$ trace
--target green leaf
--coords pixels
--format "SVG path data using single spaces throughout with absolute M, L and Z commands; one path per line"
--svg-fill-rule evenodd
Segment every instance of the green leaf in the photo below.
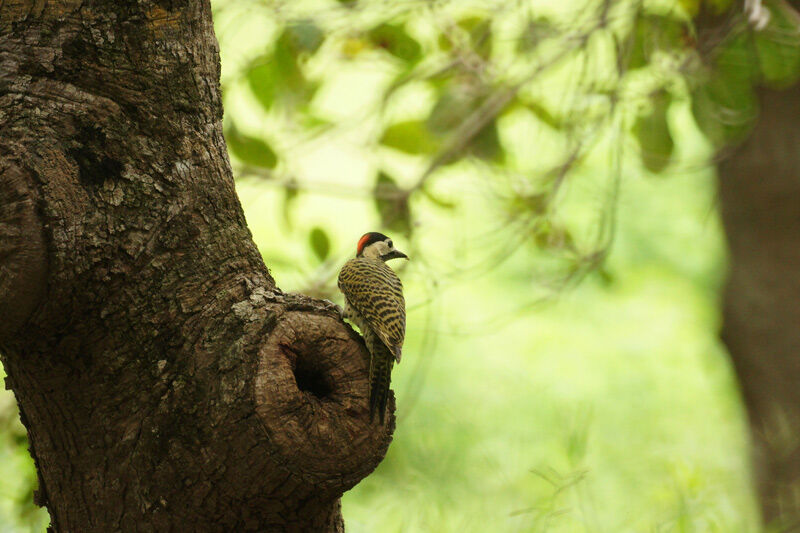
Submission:
M 628 67 L 632 69 L 643 67 L 649 64 L 654 54 L 658 51 L 671 51 L 683 47 L 684 38 L 689 33 L 685 22 L 674 17 L 654 14 L 643 14 L 637 18 L 631 31 L 633 32 L 631 47 L 629 52 Z
M 390 126 L 385 130 L 380 140 L 380 144 L 411 154 L 430 154 L 436 152 L 440 143 L 430 132 L 423 121 L 415 120 L 397 123 Z
M 787 5 L 776 4 L 772 3 L 770 7 L 771 18 L 769 23 L 765 29 L 753 32 L 755 47 L 762 76 L 765 82 L 774 88 L 783 88 L 794 84 L 800 77 L 800 35 L 794 18 L 796 14 L 791 13 L 792 8 Z
M 311 24 L 299 24 L 285 29 L 278 38 L 271 53 L 256 58 L 247 72 L 246 77 L 249 87 L 260 104 L 268 111 L 276 103 L 291 106 L 305 105 L 310 102 L 319 84 L 308 81 L 300 66 L 299 60 L 300 56 L 314 51 L 319 47 L 322 37 L 321 31 Z
M 531 20 L 523 31 L 517 43 L 517 52 L 524 54 L 533 51 L 538 45 L 542 41 L 557 34 L 557 30 L 548 19 L 542 17 Z
M 758 68 L 752 41 L 746 34 L 731 39 L 721 50 L 708 79 L 705 83 L 695 88 L 692 94 L 692 111 L 698 126 L 716 147 L 742 139 L 749 130 L 757 114 L 757 104 L 753 86 L 759 78 Z
M 290 40 L 292 46 L 296 52 L 307 52 L 312 53 L 318 50 L 324 38 L 323 32 L 313 21 L 307 20 L 301 20 L 287 27 L 285 34 L 286 38 Z
M 249 68 L 245 76 L 249 86 L 253 94 L 265 110 L 269 110 L 272 106 L 276 99 L 276 82 L 278 78 L 275 68 L 270 59 L 263 58 L 258 61 L 265 61 L 261 64 L 255 64 Z
M 714 146 L 720 147 L 731 142 L 736 142 L 744 138 L 756 117 L 756 98 L 753 90 L 749 83 L 729 84 L 723 77 L 716 75 L 711 81 L 695 90 L 692 94 L 692 111 L 696 122 L 703 133 L 707 136 Z
M 287 227 L 292 228 L 291 211 L 292 205 L 293 205 L 299 194 L 296 181 L 292 178 L 284 188 L 284 196 L 282 206 L 282 214 Z
M 491 54 L 492 48 L 492 42 L 491 19 L 478 16 L 471 16 L 460 19 L 456 25 L 467 32 L 472 50 L 484 59 L 488 59 Z
M 374 197 L 377 209 L 380 215 L 383 226 L 393 231 L 399 232 L 408 235 L 411 229 L 409 198 L 409 192 L 399 188 L 395 179 L 385 172 L 381 171 L 378 175 L 374 191 Z
M 443 137 L 456 131 L 458 126 L 483 103 L 484 99 L 471 94 L 467 91 L 457 88 L 446 91 L 434 106 L 426 122 L 427 129 L 439 137 Z M 454 154 L 453 161 L 468 153 L 485 160 L 501 160 L 504 154 L 500 142 L 495 119 L 491 120 L 470 140 L 465 149 L 463 154 Z
M 527 214 L 544 215 L 551 199 L 550 195 L 544 192 L 539 192 L 523 195 L 515 195 L 511 197 L 510 207 L 512 211 L 517 214 Z
M 497 128 L 496 121 L 492 120 L 483 127 L 475 136 L 470 143 L 468 150 L 471 154 L 483 160 L 501 162 L 504 158 L 504 152 L 500 142 Z
M 639 117 L 634 128 L 634 132 L 640 145 L 642 161 L 646 168 L 653 172 L 659 173 L 669 164 L 674 148 L 674 142 L 671 135 L 667 118 L 667 114 L 671 99 L 669 93 L 662 91 L 653 97 L 653 106 L 649 114 Z
M 748 32 L 744 33 L 733 34 L 717 52 L 717 57 L 713 66 L 714 73 L 730 82 L 738 84 L 755 83 L 760 75 L 753 40 Z
M 678 4 L 692 17 L 719 17 L 725 13 L 733 4 L 733 0 L 678 0 Z
M 314 227 L 311 231 L 309 237 L 311 247 L 313 252 L 320 261 L 324 261 L 329 256 L 330 248 L 330 239 L 325 231 L 318 227 Z
M 368 39 L 374 46 L 385 50 L 390 54 L 406 62 L 411 63 L 419 61 L 422 56 L 422 49 L 419 43 L 408 34 L 403 26 L 399 24 L 393 24 L 383 23 L 368 31 L 367 35 Z
M 257 138 L 248 136 L 239 132 L 235 127 L 231 126 L 225 134 L 227 145 L 231 153 L 241 162 L 252 166 L 271 169 L 275 167 L 277 163 L 277 155 L 273 150 L 264 140 Z

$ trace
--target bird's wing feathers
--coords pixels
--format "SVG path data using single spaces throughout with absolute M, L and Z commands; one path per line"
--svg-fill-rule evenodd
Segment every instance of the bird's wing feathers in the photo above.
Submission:
M 392 269 L 382 261 L 362 257 L 352 259 L 346 263 L 339 274 L 338 285 L 350 305 L 354 307 L 385 345 L 391 350 L 398 362 L 400 361 L 405 331 L 405 305 L 402 290 L 402 283 Z

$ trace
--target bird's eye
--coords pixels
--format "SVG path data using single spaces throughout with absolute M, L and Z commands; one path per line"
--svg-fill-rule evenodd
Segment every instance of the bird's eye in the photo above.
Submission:
M 387 243 L 390 248 L 393 247 L 393 244 L 391 240 L 389 240 L 388 243 Z

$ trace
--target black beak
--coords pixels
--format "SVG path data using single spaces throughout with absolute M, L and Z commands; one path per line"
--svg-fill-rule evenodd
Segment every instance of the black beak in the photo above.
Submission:
M 388 253 L 380 257 L 385 261 L 392 259 L 401 258 L 408 259 L 407 255 L 397 250 L 393 250 Z

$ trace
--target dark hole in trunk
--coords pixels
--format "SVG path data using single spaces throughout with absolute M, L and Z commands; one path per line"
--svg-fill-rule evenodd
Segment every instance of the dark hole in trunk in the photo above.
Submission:
M 309 392 L 319 399 L 323 399 L 329 397 L 333 391 L 333 387 L 328 376 L 327 377 L 323 369 L 318 366 L 318 362 L 313 359 L 296 352 L 288 346 L 282 344 L 281 348 L 287 356 L 291 353 L 294 357 L 289 357 L 294 362 L 293 366 L 293 370 L 298 389 L 305 392 Z

